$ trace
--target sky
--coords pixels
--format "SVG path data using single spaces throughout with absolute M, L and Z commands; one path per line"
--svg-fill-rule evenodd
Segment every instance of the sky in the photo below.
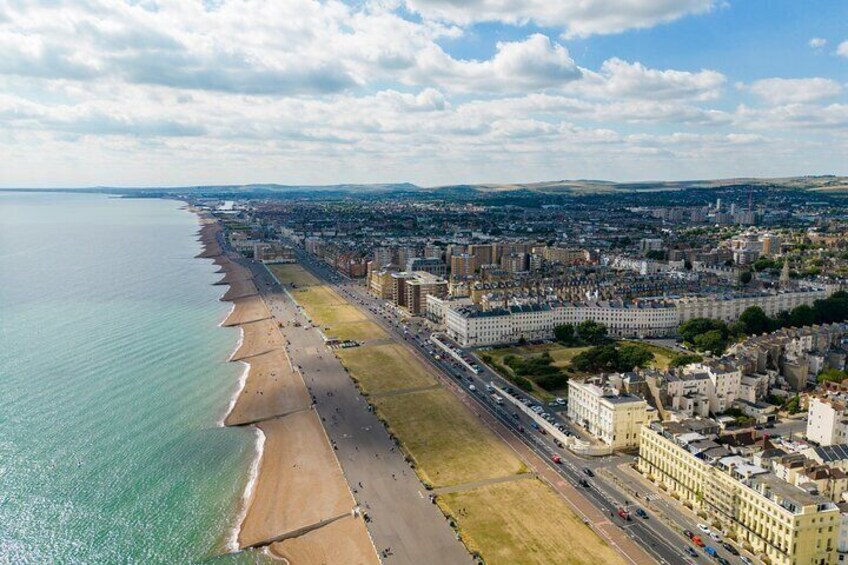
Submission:
M 0 187 L 167 186 L 262 183 L 311 184 L 411 182 L 423 186 L 468 183 L 501 183 L 586 178 L 621 181 L 848 174 L 848 2 L 841 0 L 134 0 L 0 0 Z

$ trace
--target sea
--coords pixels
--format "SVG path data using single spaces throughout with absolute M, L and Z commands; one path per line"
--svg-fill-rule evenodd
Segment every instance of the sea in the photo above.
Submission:
M 239 338 L 239 329 L 218 327 L 231 306 L 218 300 L 227 287 L 212 284 L 222 276 L 210 260 L 194 258 L 202 249 L 196 238 L 198 219 L 176 200 L 128 199 L 92 194 L 0 192 L 0 564 L 219 564 L 268 563 L 263 553 L 231 553 L 258 444 L 253 430 L 220 426 L 237 388 L 245 366 L 227 361 Z

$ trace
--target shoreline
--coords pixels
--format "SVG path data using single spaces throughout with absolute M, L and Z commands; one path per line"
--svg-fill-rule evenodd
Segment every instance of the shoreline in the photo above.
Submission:
M 223 276 L 211 284 L 228 287 L 218 299 L 231 303 L 231 308 L 218 327 L 239 327 L 239 338 L 227 361 L 245 364 L 223 418 L 217 424 L 223 427 L 251 427 L 256 430 L 255 455 L 251 461 L 243 493 L 239 500 L 233 525 L 224 535 L 223 543 L 228 554 L 253 549 L 283 563 L 297 562 L 307 565 L 347 563 L 353 555 L 358 563 L 379 562 L 370 540 L 363 551 L 364 541 L 369 539 L 363 520 L 353 512 L 356 503 L 320 417 L 315 409 L 307 385 L 284 348 L 288 340 L 271 312 L 267 299 L 260 294 L 252 271 L 229 256 L 217 241 L 224 228 L 207 212 L 187 206 L 188 211 L 195 213 L 199 220 L 198 240 L 204 248 L 195 258 L 211 259 Z

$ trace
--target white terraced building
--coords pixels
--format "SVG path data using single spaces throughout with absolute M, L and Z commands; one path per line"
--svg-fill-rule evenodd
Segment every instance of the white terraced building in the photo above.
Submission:
M 564 324 L 576 325 L 588 319 L 604 324 L 612 336 L 623 338 L 676 337 L 680 325 L 693 318 L 701 317 L 719 319 L 728 322 L 735 321 L 744 310 L 751 306 L 759 306 L 770 316 L 803 304 L 811 305 L 817 300 L 825 298 L 831 293 L 823 288 L 769 293 L 723 296 L 688 297 L 665 300 L 640 300 L 629 303 L 610 301 L 581 303 L 555 302 L 513 305 L 485 310 L 477 306 L 447 301 L 432 305 L 431 317 L 444 324 L 448 335 L 465 347 L 497 345 L 516 342 L 523 338 L 527 340 L 550 339 L 556 326 Z

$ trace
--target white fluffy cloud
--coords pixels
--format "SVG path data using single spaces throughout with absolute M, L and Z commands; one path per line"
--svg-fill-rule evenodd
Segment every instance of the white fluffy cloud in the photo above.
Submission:
M 848 40 L 841 42 L 837 48 L 837 49 L 836 53 L 840 56 L 848 58 Z
M 599 72 L 588 75 L 584 85 L 584 92 L 613 98 L 685 99 L 704 100 L 718 98 L 727 79 L 720 73 L 709 69 L 696 72 L 651 69 L 637 62 L 632 63 L 616 58 L 604 61 Z
M 698 68 L 657 68 L 621 54 L 587 65 L 585 43 L 555 36 L 591 35 L 651 25 L 711 9 L 715 1 L 614 0 L 606 12 L 594 1 L 473 0 L 469 3 L 415 0 L 422 19 L 397 8 L 403 0 L 357 2 L 298 0 L 158 0 L 154 3 L 123 0 L 0 0 L 0 185 L 183 184 L 269 181 L 295 183 L 411 181 L 426 184 L 583 176 L 620 178 L 715 176 L 757 163 L 763 147 L 789 161 L 793 148 L 828 159 L 846 149 L 847 106 L 828 99 L 840 94 L 842 86 L 826 79 L 770 79 L 745 86 L 760 99 L 756 107 L 738 106 L 722 71 Z M 479 29 L 461 24 L 471 19 L 545 23 L 557 27 L 553 35 L 508 28 L 508 40 L 488 37 L 469 54 L 456 46 L 473 42 Z M 801 146 L 797 130 L 827 132 Z
M 718 6 L 717 0 L 404 0 L 409 8 L 427 18 L 442 20 L 463 24 L 485 21 L 496 21 L 512 24 L 522 24 L 530 22 L 545 26 L 563 29 L 568 37 L 615 33 L 630 29 L 640 29 L 672 21 L 691 14 L 703 14 Z
M 843 91 L 842 85 L 834 80 L 817 77 L 813 78 L 795 79 L 773 78 L 760 80 L 751 84 L 748 89 L 762 99 L 773 105 L 803 103 L 839 96 Z
M 827 40 L 823 38 L 816 37 L 809 40 L 808 45 L 812 48 L 817 49 L 821 49 L 827 44 Z

